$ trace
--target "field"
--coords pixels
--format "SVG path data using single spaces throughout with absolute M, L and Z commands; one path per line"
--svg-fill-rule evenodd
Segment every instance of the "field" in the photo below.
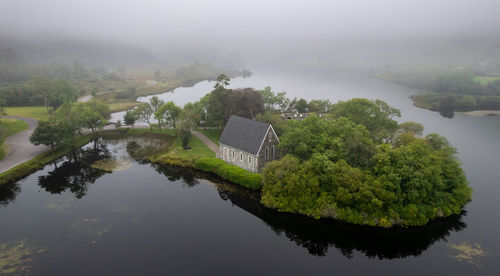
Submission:
M 0 134 L 0 160 L 2 160 L 5 156 L 7 154 L 8 150 L 7 146 L 3 143 L 6 138 L 14 134 L 28 129 L 29 127 L 27 123 L 21 120 L 13 119 L 0 119 L 1 123 L 2 128 L 3 126 L 4 132 Z
M 492 77 L 480 76 L 476 76 L 475 75 L 474 80 L 478 82 L 483 86 L 487 86 L 489 83 L 498 79 L 500 79 L 499 77 Z
M 39 120 L 47 120 L 49 119 L 51 115 L 47 112 L 46 108 L 42 106 L 29 106 L 23 107 L 25 106 L 21 107 L 6 107 L 5 110 L 6 114 L 7 112 L 7 116 L 15 116 L 33 118 Z

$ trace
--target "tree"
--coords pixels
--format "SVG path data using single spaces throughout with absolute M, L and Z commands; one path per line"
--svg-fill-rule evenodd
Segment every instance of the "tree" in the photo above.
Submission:
M 76 89 L 72 84 L 65 80 L 60 79 L 52 80 L 45 77 L 39 76 L 35 76 L 30 79 L 31 84 L 31 88 L 37 96 L 41 98 L 48 112 L 51 113 L 57 109 L 61 104 L 75 102 L 78 97 L 78 93 Z
M 399 123 L 399 127 L 398 134 L 405 133 L 409 133 L 417 136 L 421 136 L 424 130 L 424 128 L 422 124 L 416 122 L 410 121 L 408 122 L 404 122 L 400 124 Z
M 332 104 L 331 103 L 329 100 L 311 100 L 308 104 L 307 108 L 309 112 L 324 113 L 329 113 L 331 109 Z
M 296 112 L 301 113 L 307 113 L 309 111 L 308 108 L 308 104 L 306 100 L 301 98 L 297 101 L 295 106 Z
M 167 127 L 167 125 L 171 125 L 175 130 L 176 126 L 176 122 L 180 115 L 181 115 L 182 109 L 176 105 L 171 101 L 169 101 L 161 106 L 157 112 L 155 114 L 155 118 L 157 118 L 160 125 L 160 121 L 163 125 L 163 122 Z
M 265 111 L 264 102 L 260 93 L 250 88 L 246 88 L 242 89 L 237 89 L 233 91 L 229 95 L 228 101 L 227 102 L 229 109 L 228 113 L 231 115 L 235 115 L 248 118 L 253 119 L 259 114 L 263 114 Z
M 156 81 L 160 81 L 161 80 L 162 72 L 158 69 L 157 68 L 154 72 L 154 74 L 153 74 Z
M 137 115 L 134 111 L 128 110 L 125 114 L 123 120 L 124 118 L 124 124 L 127 125 L 131 125 L 133 129 L 133 127 L 137 119 Z
M 7 106 L 7 101 L 3 98 L 0 98 L 0 116 L 6 115 L 5 114 L 4 108 Z
M 258 90 L 262 97 L 266 110 L 271 111 L 276 111 L 281 113 L 285 112 L 288 107 L 289 103 L 290 105 L 290 101 L 286 96 L 286 92 L 283 92 L 275 93 L 271 91 L 271 87 L 267 86 L 262 90 Z
M 30 141 L 35 145 L 39 145 L 41 144 L 46 145 L 52 148 L 59 146 L 72 144 L 77 136 L 78 126 L 74 125 L 68 120 L 61 120 L 57 121 L 40 121 L 39 124 L 30 137 Z
M 230 78 L 224 74 L 220 74 L 217 78 L 216 84 L 214 85 L 214 89 L 223 89 L 230 84 Z
M 231 107 L 229 103 L 229 98 L 232 91 L 220 87 L 209 93 L 206 100 L 207 123 L 209 126 L 222 127 L 226 123 L 228 119 L 231 114 Z
M 151 122 L 151 118 L 153 114 L 153 110 L 150 104 L 146 103 L 139 106 L 133 111 L 137 117 L 137 120 L 140 121 L 147 123 L 150 127 L 151 132 L 153 128 L 153 123 Z
M 80 127 L 89 128 L 92 132 L 94 134 L 102 130 L 106 124 L 111 114 L 109 108 L 107 104 L 99 100 L 93 100 L 88 102 L 75 104 L 71 109 L 71 119 L 75 122 L 77 122 Z
M 206 114 L 202 101 L 197 101 L 199 102 L 192 103 L 188 103 L 184 106 L 183 110 L 179 119 L 183 122 L 182 123 L 183 128 L 187 129 L 191 129 L 203 125 L 205 120 L 206 120 Z
M 384 140 L 390 140 L 395 134 L 398 129 L 398 123 L 392 118 L 401 116 L 400 111 L 390 106 L 382 100 L 374 100 L 376 101 L 361 98 L 356 98 L 345 102 L 341 101 L 332 106 L 331 114 L 333 114 L 335 118 L 345 117 L 358 124 L 364 125 L 371 134 L 372 138 L 377 142 L 381 142 Z
M 158 127 L 161 131 L 161 127 L 163 123 L 163 115 L 162 117 L 159 111 L 160 107 L 164 104 L 164 101 L 160 99 L 156 96 L 153 96 L 150 100 L 150 102 L 149 103 L 152 109 L 154 118 L 158 121 Z

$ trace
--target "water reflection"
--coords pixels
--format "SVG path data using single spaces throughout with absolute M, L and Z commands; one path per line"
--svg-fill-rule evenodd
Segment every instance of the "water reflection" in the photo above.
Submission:
M 345 257 L 352 258 L 354 251 L 359 251 L 370 257 L 376 257 L 383 259 L 403 258 L 409 256 L 417 256 L 421 254 L 437 241 L 443 240 L 453 231 L 460 231 L 467 227 L 462 220 L 462 214 L 435 221 L 424 227 L 400 228 L 386 230 L 369 227 L 356 226 L 332 221 L 316 220 L 303 216 L 276 212 L 259 204 L 258 195 L 252 195 L 247 191 L 243 191 L 232 185 L 218 183 L 217 187 L 222 199 L 229 200 L 235 205 L 261 219 L 279 236 L 284 235 L 299 246 L 306 248 L 312 256 L 325 256 L 330 247 L 337 247 Z
M 310 219 L 304 216 L 282 213 L 277 212 L 266 208 L 260 204 L 260 193 L 221 181 L 218 177 L 185 168 L 153 164 L 149 164 L 154 170 L 163 175 L 170 181 L 180 182 L 188 188 L 194 187 L 200 183 L 200 179 L 206 179 L 213 183 L 222 200 L 231 202 L 232 204 L 259 218 L 277 235 L 286 238 L 297 245 L 306 249 L 313 256 L 325 256 L 332 247 L 337 248 L 346 258 L 352 258 L 354 253 L 358 251 L 369 257 L 375 257 L 385 259 L 403 258 L 409 256 L 419 256 L 437 241 L 443 240 L 453 232 L 461 231 L 467 226 L 462 220 L 464 214 L 435 221 L 424 227 L 418 227 L 403 229 L 398 228 L 386 230 L 357 226 L 331 221 Z M 95 161 L 126 154 L 122 158 L 132 158 L 142 164 L 146 164 L 144 157 L 152 152 L 150 147 L 154 142 L 130 140 L 113 145 L 112 141 L 107 141 L 105 145 L 97 140 L 91 145 L 73 152 L 60 162 L 54 164 L 54 169 L 38 178 L 38 185 L 50 193 L 58 194 L 68 190 L 72 192 L 76 198 L 81 198 L 86 195 L 88 186 L 109 172 L 91 167 Z M 20 191 L 18 184 L 0 187 L 0 204 L 5 205 L 14 200 Z
M 7 206 L 10 202 L 14 201 L 17 196 L 20 192 L 21 190 L 18 184 L 16 183 L 8 183 L 6 184 L 0 185 L 0 206 Z
M 437 241 L 445 240 L 453 231 L 457 232 L 466 228 L 466 224 L 462 220 L 465 213 L 443 219 L 437 220 L 424 227 L 381 229 L 370 227 L 355 226 L 344 223 L 324 220 L 316 220 L 303 216 L 277 212 L 267 208 L 260 204 L 260 196 L 258 192 L 248 190 L 232 184 L 225 183 L 218 178 L 204 173 L 200 173 L 186 168 L 167 166 L 152 165 L 155 169 L 166 176 L 171 181 L 181 180 L 185 181 L 187 187 L 192 187 L 200 182 L 196 179 L 202 178 L 210 180 L 215 186 L 222 200 L 228 200 L 234 205 L 259 218 L 279 236 L 284 236 L 299 246 L 306 248 L 311 255 L 318 256 L 325 256 L 331 247 L 336 247 L 346 258 L 352 258 L 355 251 L 359 251 L 369 257 L 376 257 L 383 259 L 403 258 L 409 256 L 419 256 Z
M 111 154 L 106 145 L 96 140 L 91 147 L 83 148 L 74 151 L 67 155 L 66 160 L 61 163 L 54 162 L 54 169 L 46 174 L 38 177 L 38 185 L 47 191 L 53 194 L 59 194 L 67 190 L 71 191 L 77 198 L 81 198 L 87 194 L 88 185 L 93 183 L 102 176 L 109 172 L 95 168 L 91 165 L 96 161 L 112 157 Z

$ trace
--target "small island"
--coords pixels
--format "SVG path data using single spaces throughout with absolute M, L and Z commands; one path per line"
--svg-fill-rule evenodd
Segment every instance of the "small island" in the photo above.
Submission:
M 305 119 L 289 123 L 282 130 L 279 147 L 284 157 L 278 161 L 273 161 L 266 166 L 263 173 L 262 203 L 266 206 L 280 211 L 303 214 L 315 218 L 330 218 L 355 224 L 384 227 L 399 226 L 418 226 L 427 224 L 430 220 L 461 213 L 463 206 L 471 199 L 471 189 L 455 155 L 456 151 L 445 138 L 433 133 L 422 138 L 423 125 L 413 122 L 397 123 L 392 117 L 400 116 L 399 111 L 378 100 L 354 99 L 332 105 L 329 114 L 324 116 L 312 115 Z

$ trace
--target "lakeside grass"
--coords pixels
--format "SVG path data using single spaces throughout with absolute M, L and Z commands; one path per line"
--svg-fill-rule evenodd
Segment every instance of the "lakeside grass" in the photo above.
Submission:
M 196 131 L 198 131 L 206 136 L 212 141 L 216 144 L 219 145 L 219 140 L 221 136 L 223 129 L 196 129 Z
M 25 106 L 21 107 L 5 107 L 5 111 L 8 117 L 9 116 L 14 116 L 32 118 L 38 120 L 42 120 L 47 121 L 52 115 L 48 113 L 45 107 L 43 106 Z
M 8 147 L 4 142 L 6 138 L 12 135 L 25 130 L 29 129 L 29 127 L 27 123 L 22 120 L 16 119 L 0 119 L 1 125 L 3 128 L 5 132 L 0 135 L 0 160 L 1 160 L 7 155 L 8 151 Z
M 475 76 L 474 79 L 475 81 L 480 83 L 481 86 L 487 86 L 489 83 L 494 81 L 500 79 L 500 77 L 496 77 L 480 76 Z
M 137 106 L 143 103 L 131 101 L 126 101 L 128 102 L 113 102 L 109 104 L 109 106 L 110 112 L 114 113 L 115 112 L 126 111 L 132 109 Z
M 31 160 L 18 165 L 0 174 L 0 185 L 10 183 L 19 180 L 32 173 L 45 167 L 45 165 L 49 163 L 62 157 L 74 149 L 81 147 L 90 142 L 92 136 L 89 135 L 78 138 L 72 146 L 68 146 L 54 149 L 40 154 Z

